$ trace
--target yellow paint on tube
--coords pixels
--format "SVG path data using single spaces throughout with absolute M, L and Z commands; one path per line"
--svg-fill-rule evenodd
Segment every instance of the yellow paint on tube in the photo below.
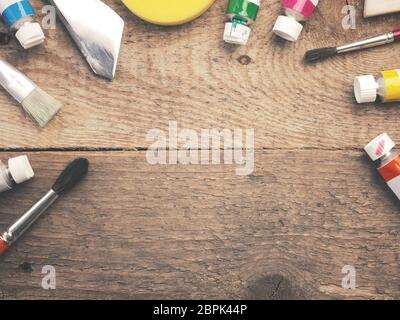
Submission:
M 388 71 L 383 71 L 382 74 L 383 78 L 385 82 L 386 92 L 386 94 L 383 101 L 386 102 L 400 101 L 400 79 L 399 70 L 390 70 Z

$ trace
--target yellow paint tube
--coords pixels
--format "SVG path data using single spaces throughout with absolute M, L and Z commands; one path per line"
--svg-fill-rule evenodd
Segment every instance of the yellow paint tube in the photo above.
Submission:
M 356 99 L 358 103 L 365 103 L 377 101 L 376 100 L 379 95 L 381 101 L 385 102 L 389 102 L 400 101 L 400 69 L 395 69 L 381 72 L 381 76 L 376 80 L 374 76 L 370 75 L 366 75 L 357 77 L 354 82 L 354 91 Z

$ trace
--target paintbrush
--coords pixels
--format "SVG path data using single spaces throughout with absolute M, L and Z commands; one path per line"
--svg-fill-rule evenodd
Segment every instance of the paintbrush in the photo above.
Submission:
M 0 238 L 0 256 L 24 234 L 29 228 L 52 204 L 62 195 L 71 189 L 87 175 L 89 166 L 89 160 L 82 158 L 78 158 L 68 165 L 58 178 L 50 191 L 29 210 L 4 233 Z
M 305 60 L 308 62 L 312 62 L 344 53 L 366 49 L 373 47 L 389 44 L 400 40 L 400 29 L 398 29 L 388 33 L 363 40 L 349 44 L 336 47 L 330 47 L 311 50 L 305 53 Z
M 21 104 L 25 112 L 42 127 L 43 127 L 57 114 L 61 107 L 61 103 L 45 92 L 41 89 L 23 74 L 6 62 L 0 59 L 0 83 L 9 94 L 13 96 L 15 100 Z

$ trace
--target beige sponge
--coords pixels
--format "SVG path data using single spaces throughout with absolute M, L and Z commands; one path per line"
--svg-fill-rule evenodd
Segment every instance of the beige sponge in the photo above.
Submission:
M 364 11 L 364 17 L 369 17 L 387 14 L 400 11 L 400 0 L 365 0 Z

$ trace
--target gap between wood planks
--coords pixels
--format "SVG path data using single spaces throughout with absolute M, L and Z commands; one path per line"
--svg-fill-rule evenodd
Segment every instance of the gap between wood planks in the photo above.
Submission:
M 146 147 L 118 148 L 103 148 L 81 147 L 69 147 L 65 148 L 0 148 L 0 153 L 13 152 L 144 152 L 149 149 Z M 310 151 L 314 150 L 319 151 L 333 151 L 362 151 L 362 148 L 350 147 L 337 148 L 333 147 L 322 148 L 308 147 L 292 148 L 260 147 L 262 148 L 251 148 L 251 150 L 258 151 Z M 192 149 L 187 149 L 192 151 L 217 150 L 210 148 L 194 148 Z M 220 151 L 227 150 L 249 150 L 244 148 L 219 148 Z M 160 151 L 169 151 L 169 148 L 161 148 Z M 400 150 L 400 148 L 396 148 L 393 150 Z

